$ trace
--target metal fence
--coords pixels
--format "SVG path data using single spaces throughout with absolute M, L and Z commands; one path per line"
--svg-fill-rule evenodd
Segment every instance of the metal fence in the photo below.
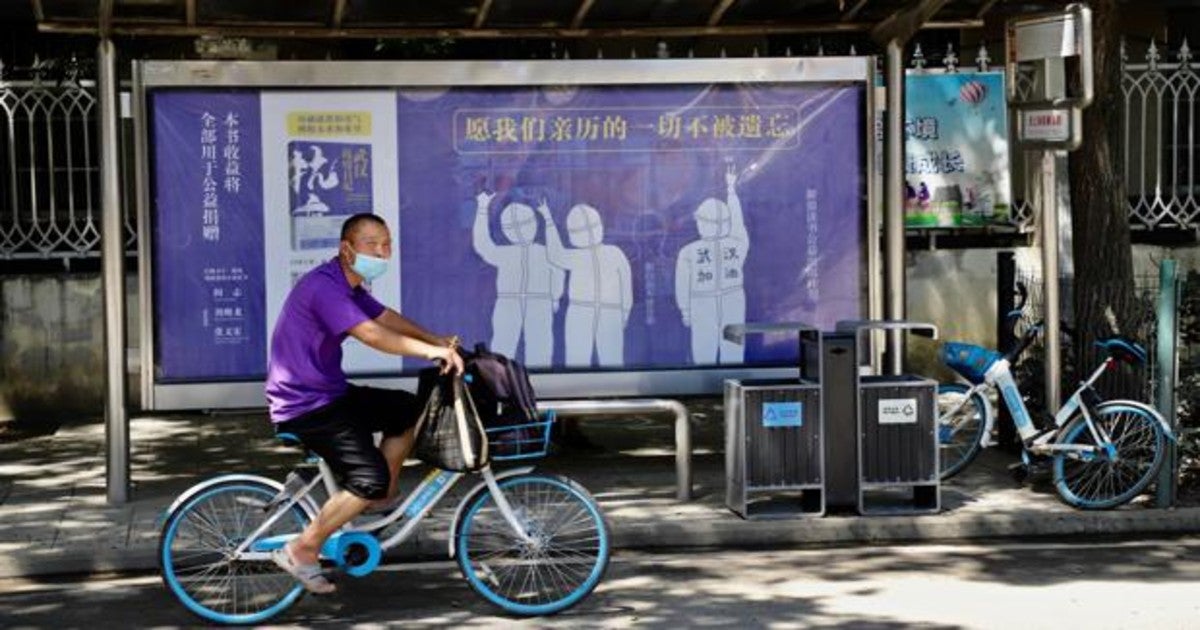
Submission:
M 1194 229 L 1200 226 L 1200 134 L 1200 77 L 1192 66 L 1192 53 L 1185 39 L 1174 56 L 1177 61 L 1173 63 L 1164 57 L 1152 39 L 1146 48 L 1145 63 L 1127 63 L 1128 50 L 1124 41 L 1121 46 L 1122 65 L 1124 176 L 1128 191 L 1128 206 L 1131 224 L 1139 229 L 1174 228 Z
M 0 259 L 98 257 L 100 237 L 99 150 L 95 119 L 98 113 L 94 82 L 78 79 L 75 73 L 48 79 L 53 64 L 37 64 L 22 71 L 27 77 L 6 79 L 0 63 Z M 1192 66 L 1192 54 L 1185 40 L 1174 56 L 1176 62 L 1165 61 L 1154 41 L 1147 46 L 1144 63 L 1129 63 L 1122 43 L 1123 143 L 1123 174 L 1129 190 L 1128 205 L 1131 226 L 1138 229 L 1200 229 L 1200 76 Z M 1013 198 L 1010 224 L 1024 232 L 1034 224 L 1038 160 L 1011 145 Z M 909 63 L 914 72 L 959 72 L 959 58 L 952 46 L 941 56 L 940 67 L 933 68 L 918 44 Z M 136 251 L 135 212 L 125 212 L 127 252 Z M 990 52 L 982 45 L 976 53 L 973 68 L 995 72 Z M 1032 76 L 1016 76 L 1018 93 L 1033 89 Z M 133 198 L 129 187 L 123 199 Z

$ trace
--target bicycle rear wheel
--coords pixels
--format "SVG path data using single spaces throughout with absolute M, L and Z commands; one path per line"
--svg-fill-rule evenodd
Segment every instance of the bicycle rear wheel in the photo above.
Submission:
M 1112 439 L 1110 444 L 1097 444 L 1083 416 L 1079 415 L 1066 424 L 1056 444 L 1096 447 L 1094 451 L 1084 453 L 1065 451 L 1054 454 L 1053 479 L 1056 490 L 1065 503 L 1083 509 L 1107 509 L 1127 503 L 1146 489 L 1155 477 L 1165 458 L 1166 439 L 1159 421 L 1151 412 L 1138 406 L 1110 401 L 1098 407 L 1092 421 Z
M 947 480 L 966 468 L 981 451 L 985 430 L 990 424 L 990 408 L 980 391 L 967 398 L 970 387 L 957 383 L 938 384 L 937 394 L 940 479 Z
M 299 599 L 305 589 L 290 575 L 269 560 L 241 561 L 232 559 L 229 554 L 269 516 L 261 509 L 283 488 L 267 480 L 238 479 L 215 484 L 198 493 L 169 514 L 163 526 L 158 555 L 161 575 L 169 591 L 193 613 L 208 621 L 223 624 L 249 624 L 262 622 L 285 610 Z M 263 534 L 263 538 L 280 535 L 297 534 L 310 522 L 310 516 L 298 505 L 294 505 Z
M 504 518 L 486 487 L 466 502 L 468 506 L 457 525 L 456 556 L 461 570 L 471 587 L 491 603 L 512 614 L 530 616 L 555 614 L 578 603 L 594 589 L 604 574 L 610 555 L 609 530 L 597 504 L 587 491 L 571 480 L 557 475 L 527 474 L 500 480 L 499 485 L 517 517 L 534 539 L 531 543 L 523 541 Z

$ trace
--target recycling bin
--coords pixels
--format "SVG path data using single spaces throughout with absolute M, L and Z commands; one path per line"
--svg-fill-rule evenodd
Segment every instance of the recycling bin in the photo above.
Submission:
M 860 514 L 928 513 L 940 511 L 940 478 L 938 456 L 936 391 L 936 381 L 910 374 L 864 374 L 860 368 L 853 379 L 855 408 L 853 413 L 857 440 L 856 461 L 857 508 Z M 936 338 L 937 330 L 932 324 L 901 321 L 862 320 L 837 322 L 837 333 L 851 334 L 859 346 L 864 345 L 871 330 L 914 332 Z M 845 424 L 852 419 L 844 416 L 827 421 Z
M 788 517 L 824 514 L 824 466 L 822 394 L 819 379 L 786 378 L 782 379 L 727 380 L 724 389 L 726 441 L 726 504 L 732 511 L 747 519 Z M 816 329 L 800 323 L 746 324 L 725 327 L 725 339 L 743 344 L 747 335 L 786 332 L 797 332 L 807 347 L 815 344 L 814 360 L 819 361 L 820 334 Z

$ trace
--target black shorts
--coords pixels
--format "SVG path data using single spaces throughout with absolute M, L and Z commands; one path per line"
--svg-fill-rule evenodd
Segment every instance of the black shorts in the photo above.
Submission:
M 416 396 L 405 391 L 351 385 L 346 394 L 332 403 L 275 425 L 276 433 L 292 433 L 309 449 L 321 457 L 330 467 L 344 488 L 359 497 L 370 500 L 385 499 L 390 482 L 390 473 L 386 460 L 374 441 L 373 433 L 382 432 L 385 437 L 401 435 L 416 425 L 421 410 Z

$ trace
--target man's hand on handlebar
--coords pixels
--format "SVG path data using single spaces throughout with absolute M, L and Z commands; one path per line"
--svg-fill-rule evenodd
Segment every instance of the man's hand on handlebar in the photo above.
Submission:
M 438 348 L 438 353 L 432 358 L 440 367 L 440 373 L 444 375 L 449 374 L 456 376 L 461 376 L 465 368 L 462 357 L 459 352 L 456 346 Z

